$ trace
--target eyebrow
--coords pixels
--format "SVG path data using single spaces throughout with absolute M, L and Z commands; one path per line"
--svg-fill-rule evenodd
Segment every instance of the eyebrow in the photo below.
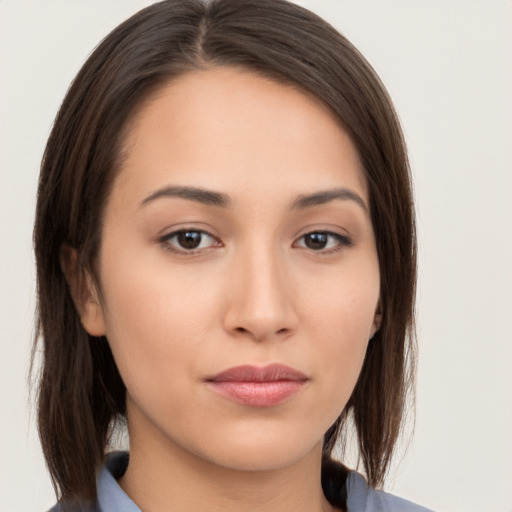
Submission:
M 344 188 L 336 188 L 305 195 L 299 195 L 292 204 L 292 209 L 305 209 L 314 206 L 325 204 L 335 200 L 346 200 L 353 201 L 363 208 L 364 212 L 368 212 L 368 209 L 363 199 L 358 194 L 351 190 Z
M 142 201 L 141 206 L 144 206 L 158 199 L 175 197 L 193 201 L 208 205 L 223 207 L 228 207 L 231 203 L 229 197 L 225 194 L 194 187 L 168 186 L 159 189 L 152 193 Z
M 231 205 L 231 200 L 228 195 L 218 192 L 195 187 L 177 186 L 167 186 L 159 189 L 149 195 L 140 203 L 142 207 L 158 199 L 165 198 L 180 198 L 208 205 L 220 207 L 227 207 Z M 335 200 L 344 200 L 353 201 L 361 207 L 367 212 L 368 209 L 364 201 L 358 194 L 351 190 L 344 188 L 336 188 L 317 192 L 310 194 L 301 194 L 292 202 L 291 209 L 300 210 L 328 203 Z

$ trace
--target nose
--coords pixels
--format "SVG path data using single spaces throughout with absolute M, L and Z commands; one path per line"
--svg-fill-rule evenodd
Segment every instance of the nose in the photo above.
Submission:
M 240 337 L 245 337 L 258 341 L 274 339 L 286 339 L 297 329 L 298 319 L 294 302 L 295 296 L 284 259 L 276 250 L 253 247 L 237 255 L 229 283 L 228 302 L 224 318 L 224 328 L 233 335 Z

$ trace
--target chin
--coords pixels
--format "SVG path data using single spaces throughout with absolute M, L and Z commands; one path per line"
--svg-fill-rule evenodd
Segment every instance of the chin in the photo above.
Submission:
M 274 471 L 288 467 L 297 463 L 310 454 L 318 452 L 320 457 L 323 438 L 317 440 L 305 439 L 293 434 L 279 435 L 267 432 L 260 432 L 256 435 L 252 432 L 241 438 L 230 438 L 229 442 L 211 441 L 206 448 L 207 452 L 202 455 L 218 466 L 237 471 Z

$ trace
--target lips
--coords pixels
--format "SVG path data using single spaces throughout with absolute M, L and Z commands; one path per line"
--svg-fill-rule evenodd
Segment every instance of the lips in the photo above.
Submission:
M 304 373 L 290 367 L 279 364 L 274 364 L 263 367 L 258 367 L 247 365 L 230 368 L 205 380 L 211 390 L 229 399 L 242 404 L 257 407 L 268 407 L 278 405 L 299 392 L 309 379 Z

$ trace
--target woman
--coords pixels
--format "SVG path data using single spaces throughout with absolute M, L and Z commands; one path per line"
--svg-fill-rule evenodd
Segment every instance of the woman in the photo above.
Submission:
M 415 282 L 414 218 L 406 153 L 399 124 L 384 88 L 366 61 L 339 33 L 312 13 L 282 0 L 170 1 L 150 5 L 114 30 L 86 61 L 66 96 L 49 139 L 41 171 L 35 230 L 39 304 L 39 331 L 45 348 L 39 395 L 39 426 L 44 453 L 60 500 L 55 510 L 194 510 L 207 504 L 214 510 L 425 510 L 375 489 L 383 483 L 400 429 L 413 370 L 412 320 Z M 349 425 L 354 424 L 367 481 L 330 457 Z M 126 421 L 131 452 L 105 455 L 111 437 Z

